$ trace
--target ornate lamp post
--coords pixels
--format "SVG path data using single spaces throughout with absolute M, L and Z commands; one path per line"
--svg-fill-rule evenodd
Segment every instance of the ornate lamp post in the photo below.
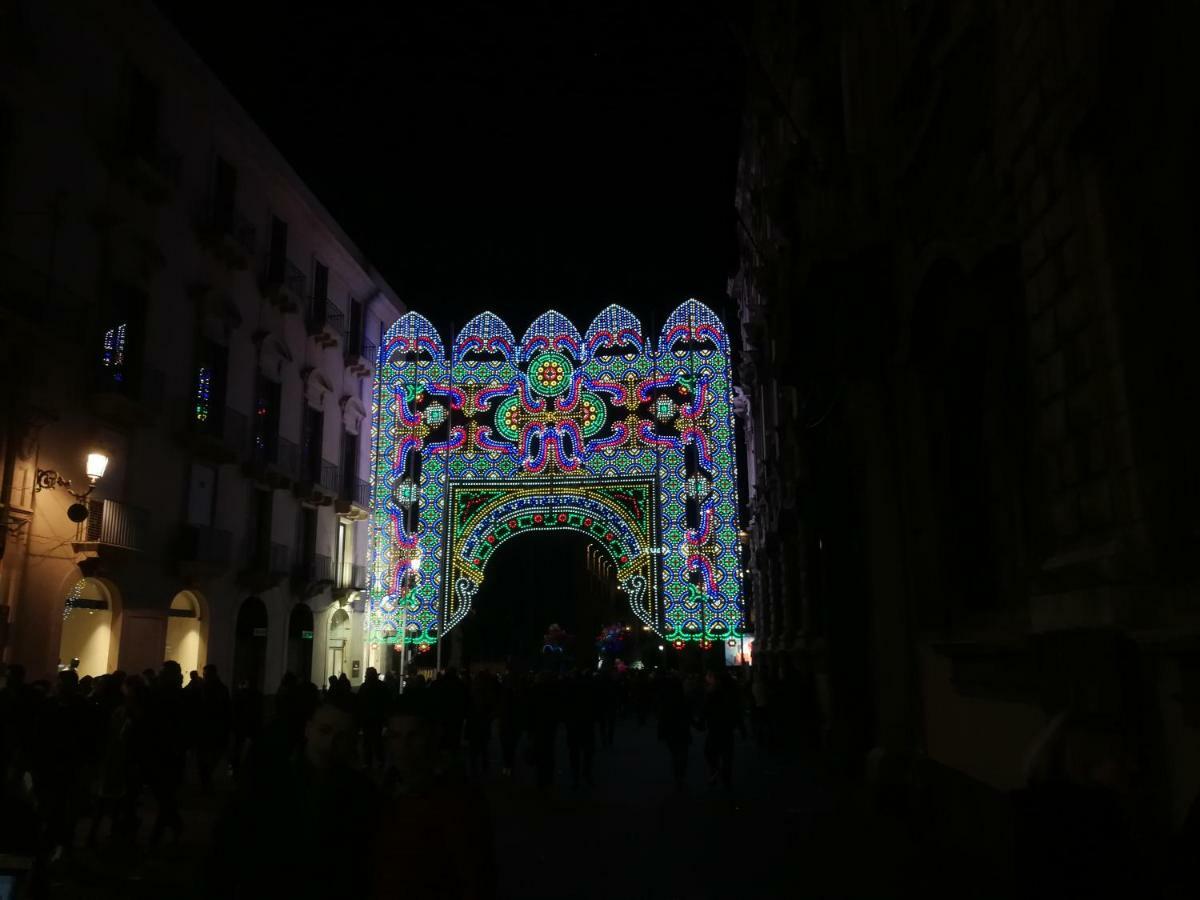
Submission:
M 52 490 L 62 487 L 78 501 L 68 508 L 68 516 L 73 522 L 80 523 L 87 519 L 88 511 L 85 502 L 105 473 L 110 457 L 102 450 L 94 450 L 86 455 L 85 474 L 89 484 L 86 491 L 80 492 L 73 489 L 71 480 L 63 478 L 56 470 L 38 469 L 36 473 L 35 493 L 45 490 Z

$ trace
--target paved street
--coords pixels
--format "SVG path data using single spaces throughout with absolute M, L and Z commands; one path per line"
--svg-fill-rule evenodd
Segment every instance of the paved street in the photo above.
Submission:
M 655 739 L 654 727 L 625 721 L 618 728 L 614 748 L 598 751 L 594 787 L 571 790 L 564 741 L 559 742 L 557 784 L 549 793 L 538 790 L 527 767 L 510 780 L 493 773 L 487 784 L 495 818 L 500 897 L 524 900 L 555 898 L 792 897 L 875 897 L 898 896 L 911 884 L 915 865 L 901 828 L 868 814 L 858 791 L 821 771 L 815 763 L 786 765 L 747 742 L 738 742 L 733 791 L 707 787 L 699 738 L 691 748 L 688 790 L 679 793 L 670 782 L 667 753 Z M 181 845 L 150 852 L 105 845 L 99 853 L 83 849 L 57 874 L 55 897 L 189 897 L 220 798 L 202 798 L 190 787 L 184 796 L 187 831 Z M 456 848 L 447 848 L 446 865 L 452 865 Z

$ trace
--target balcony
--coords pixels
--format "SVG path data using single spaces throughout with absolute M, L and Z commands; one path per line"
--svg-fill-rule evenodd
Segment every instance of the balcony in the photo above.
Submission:
M 199 409 L 194 401 L 189 401 L 182 411 L 185 421 L 182 433 L 184 440 L 196 454 L 218 464 L 242 461 L 247 455 L 247 418 L 245 414 L 228 407 L 205 410 Z
M 368 517 L 370 509 L 370 483 L 352 476 L 343 480 L 339 497 L 336 501 L 335 508 L 337 514 L 343 518 L 356 521 L 364 520 Z
M 305 302 L 307 280 L 303 271 L 290 260 L 283 258 L 273 258 L 268 256 L 264 266 L 264 274 L 260 285 L 263 296 L 285 313 L 297 313 Z
M 72 547 L 79 563 L 89 560 L 101 561 L 124 558 L 130 554 L 141 552 L 145 549 L 149 526 L 149 517 L 146 510 L 115 500 L 92 500 L 87 501 L 88 518 L 79 525 Z
M 213 213 L 196 224 L 197 236 L 201 244 L 231 270 L 245 270 L 255 255 L 257 239 L 257 230 L 239 210 L 235 210 L 230 214 Z
M 282 437 L 261 434 L 256 436 L 250 447 L 249 458 L 245 468 L 247 475 L 265 487 L 274 488 L 285 487 L 296 479 L 298 471 L 298 448 L 295 443 Z
M 238 579 L 241 584 L 255 591 L 263 591 L 277 585 L 288 576 L 290 565 L 290 552 L 287 545 L 275 543 L 258 542 L 245 567 L 239 574 Z
M 339 494 L 339 468 L 334 464 L 321 459 L 318 463 L 302 458 L 300 474 L 295 483 L 294 492 L 301 502 L 312 505 L 330 505 Z
M 318 554 L 311 554 L 297 563 L 293 570 L 293 579 L 298 585 L 309 586 L 315 586 L 322 583 L 332 583 L 331 574 L 331 561 L 329 556 Z
M 180 574 L 192 576 L 207 577 L 223 574 L 227 569 L 231 560 L 232 536 L 230 532 L 206 526 L 191 525 L 185 526 L 180 536 L 176 557 Z
M 370 377 L 376 364 L 377 346 L 363 335 L 348 334 L 346 343 L 345 362 L 347 368 L 358 377 Z
M 343 601 L 349 598 L 351 594 L 367 590 L 367 567 L 363 565 L 344 565 L 339 568 L 335 566 L 333 591 L 332 592 L 333 599 Z
M 309 336 L 313 337 L 321 346 L 327 348 L 335 346 L 339 340 L 344 341 L 345 315 L 329 298 L 314 297 L 310 300 L 306 323 Z

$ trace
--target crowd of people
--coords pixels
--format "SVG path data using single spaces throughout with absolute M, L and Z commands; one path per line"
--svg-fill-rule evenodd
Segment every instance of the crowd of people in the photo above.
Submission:
M 361 852 L 363 840 L 435 848 L 440 840 L 470 848 L 471 859 L 446 871 L 405 873 L 406 884 L 428 877 L 432 888 L 446 890 L 446 878 L 458 883 L 450 896 L 486 896 L 491 882 L 490 825 L 481 783 L 495 773 L 506 779 L 525 766 L 540 789 L 550 790 L 561 770 L 573 789 L 592 784 L 596 752 L 612 745 L 621 717 L 643 726 L 653 717 L 665 750 L 663 772 L 683 787 L 692 737 L 702 735 L 709 782 L 730 786 L 736 733 L 746 734 L 744 707 L 758 729 L 762 710 L 749 683 L 739 683 L 723 670 L 691 675 L 642 671 L 495 673 L 413 675 L 402 688 L 398 679 L 369 669 L 357 690 L 343 673 L 320 688 L 288 672 L 269 699 L 246 681 L 229 690 L 215 665 L 185 674 L 169 660 L 158 671 L 79 678 L 73 666 L 60 670 L 54 680 L 28 682 L 20 665 L 8 666 L 0 693 L 0 753 L 4 805 L 0 841 L 6 855 L 29 859 L 35 896 L 44 892 L 49 867 L 82 844 L 178 841 L 185 826 L 178 799 L 186 781 L 208 795 L 222 784 L 224 810 L 211 837 L 211 858 L 202 869 L 213 895 L 236 896 L 267 888 L 301 897 L 342 889 L 383 896 L 394 854 L 368 855 L 383 868 L 345 867 L 343 854 Z M 297 866 L 295 853 L 314 835 L 322 835 L 322 851 Z M 559 756 L 560 734 L 565 738 L 566 766 Z

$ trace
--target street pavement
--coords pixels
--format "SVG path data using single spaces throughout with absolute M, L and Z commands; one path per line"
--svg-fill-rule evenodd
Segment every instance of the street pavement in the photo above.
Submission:
M 532 771 L 522 765 L 511 779 L 498 774 L 498 746 L 493 742 L 492 769 L 485 781 L 493 815 L 498 872 L 498 897 L 518 900 L 549 898 L 732 898 L 739 897 L 874 898 L 908 896 L 926 883 L 905 829 L 872 813 L 856 785 L 825 771 L 817 760 L 767 754 L 748 740 L 737 740 L 733 788 L 709 786 L 704 769 L 701 734 L 691 746 L 686 789 L 678 790 L 671 779 L 667 751 L 655 738 L 654 724 L 619 723 L 613 747 L 597 749 L 593 786 L 571 788 L 565 741 L 559 736 L 555 785 L 547 791 L 535 787 Z M 185 833 L 180 843 L 152 850 L 102 841 L 100 851 L 81 849 L 55 869 L 51 896 L 65 898 L 190 898 L 216 816 L 230 789 L 227 781 L 218 783 L 216 796 L 203 797 L 190 785 L 183 794 Z M 449 865 L 459 849 L 447 848 Z

